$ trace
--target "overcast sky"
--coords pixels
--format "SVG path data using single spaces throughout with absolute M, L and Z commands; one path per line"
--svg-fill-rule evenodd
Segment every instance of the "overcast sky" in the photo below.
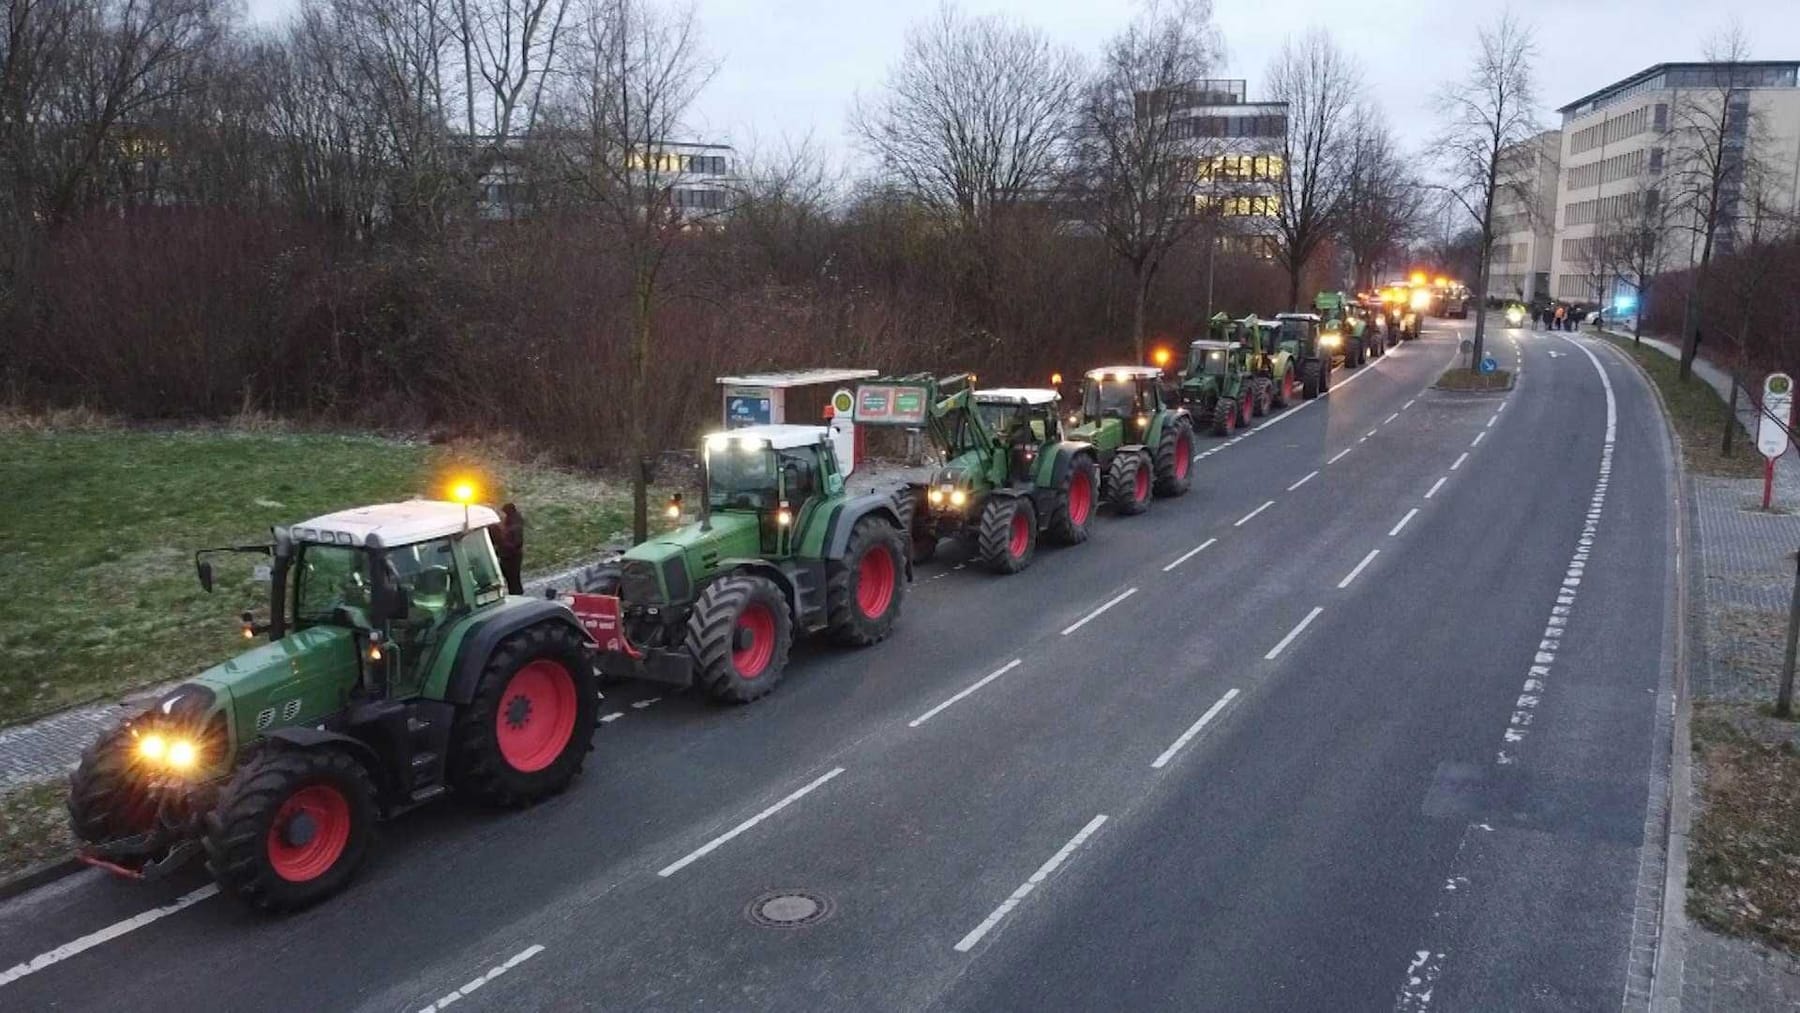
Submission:
M 808 134 L 836 156 L 853 160 L 857 152 L 844 123 L 854 94 L 876 90 L 901 50 L 906 27 L 936 11 L 938 0 L 696 0 L 705 44 L 719 71 L 696 108 L 691 139 L 766 146 Z M 1321 23 L 1361 59 L 1368 88 L 1409 146 L 1422 147 L 1433 133 L 1432 93 L 1439 84 L 1461 74 L 1479 22 L 1493 20 L 1503 5 L 1477 0 L 1401 0 L 1335 4 L 1318 0 L 1215 0 L 1215 17 L 1227 44 L 1227 61 L 1218 76 L 1248 78 L 1251 99 L 1264 98 L 1267 63 L 1287 35 Z M 1746 25 L 1758 58 L 1800 60 L 1800 0 L 1519 0 L 1512 6 L 1536 29 L 1539 42 L 1538 86 L 1545 126 L 1556 126 L 1555 108 L 1655 63 L 1701 59 L 1705 36 L 1735 17 Z M 971 13 L 1001 12 L 1037 27 L 1091 59 L 1104 39 L 1129 20 L 1136 6 L 1128 0 L 967 0 L 958 6 Z M 277 23 L 298 7 L 299 0 L 248 0 L 254 19 Z

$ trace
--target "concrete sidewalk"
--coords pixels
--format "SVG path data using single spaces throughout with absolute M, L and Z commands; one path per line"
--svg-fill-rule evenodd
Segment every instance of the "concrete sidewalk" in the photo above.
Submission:
M 1800 514 L 1761 511 L 1761 480 L 1688 476 L 1698 574 L 1690 578 L 1690 696 L 1696 705 L 1737 705 L 1774 699 L 1772 673 L 1779 670 L 1780 659 L 1746 642 L 1742 629 L 1784 623 L 1794 582 L 1793 553 L 1800 545 Z M 1800 1010 L 1800 961 L 1755 941 L 1724 936 L 1687 921 L 1680 970 L 1680 1007 L 1660 1007 L 1695 1011 Z M 1774 497 L 1777 506 L 1800 512 L 1800 455 L 1792 446 L 1777 462 Z M 1728 371 L 1703 357 L 1695 360 L 1692 373 L 1729 401 L 1732 380 Z M 1753 455 L 1758 410 L 1740 390 L 1738 418 L 1746 433 L 1742 452 Z M 1675 360 L 1680 348 L 1664 339 L 1644 337 L 1641 343 Z M 1696 762 L 1692 802 L 1697 803 L 1703 768 Z M 1631 335 L 1607 332 L 1628 342 Z

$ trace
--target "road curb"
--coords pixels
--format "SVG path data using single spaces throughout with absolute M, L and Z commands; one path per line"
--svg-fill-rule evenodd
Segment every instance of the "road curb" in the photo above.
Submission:
M 64 858 L 41 863 L 0 879 L 0 901 L 8 900 L 47 884 L 74 874 L 86 868 L 85 864 L 72 855 Z
M 1685 911 L 1689 839 L 1692 821 L 1692 770 L 1690 669 L 1693 632 L 1689 630 L 1690 588 L 1699 575 L 1693 571 L 1691 546 L 1698 527 L 1690 516 L 1693 501 L 1681 441 L 1659 387 L 1640 363 L 1614 340 L 1600 339 L 1637 372 L 1656 400 L 1663 418 L 1677 480 L 1675 510 L 1678 541 L 1676 552 L 1675 612 L 1674 705 L 1668 791 L 1668 815 L 1664 845 L 1664 873 L 1657 945 L 1651 973 L 1650 1010 L 1654 1013 L 1673 1013 L 1681 1008 L 1688 926 Z

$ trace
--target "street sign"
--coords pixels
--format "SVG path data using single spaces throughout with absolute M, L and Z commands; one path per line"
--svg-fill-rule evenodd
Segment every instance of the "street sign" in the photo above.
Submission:
M 1757 434 L 1757 449 L 1766 457 L 1772 459 L 1779 457 L 1786 451 L 1789 443 L 1788 428 L 1792 420 L 1793 380 L 1789 374 L 1777 372 L 1767 375 L 1763 386 L 1762 407 Z

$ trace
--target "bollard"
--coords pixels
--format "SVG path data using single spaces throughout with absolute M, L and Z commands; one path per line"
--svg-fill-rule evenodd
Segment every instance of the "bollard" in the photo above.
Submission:
M 1795 552 L 1796 572 L 1794 594 L 1791 602 L 1784 661 L 1775 708 L 1775 716 L 1785 719 L 1792 717 L 1792 699 L 1796 665 L 1796 647 L 1800 640 L 1800 552 Z

